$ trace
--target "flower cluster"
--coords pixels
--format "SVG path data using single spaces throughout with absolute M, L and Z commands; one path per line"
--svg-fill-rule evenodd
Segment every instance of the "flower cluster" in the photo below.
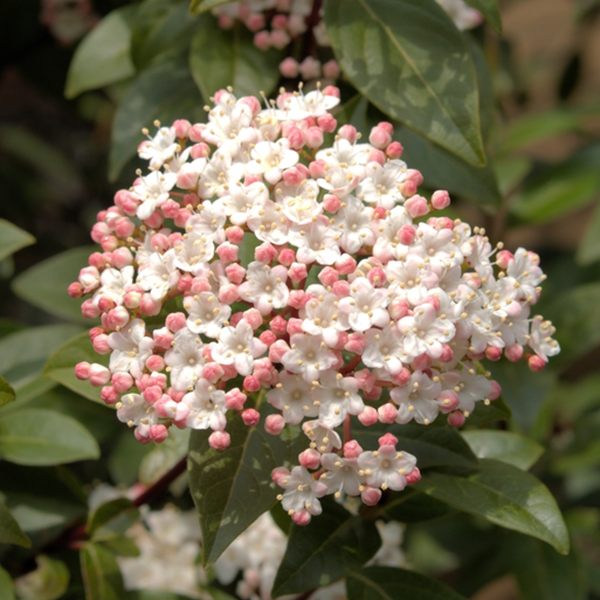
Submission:
M 491 245 L 483 230 L 444 216 L 426 216 L 449 205 L 448 192 L 436 191 L 430 200 L 416 193 L 423 176 L 400 160 L 402 145 L 392 140 L 393 126 L 383 121 L 371 130 L 367 144 L 350 124 L 339 127 L 330 112 L 339 102 L 339 90 L 330 87 L 309 92 L 282 93 L 264 109 L 255 97 L 236 98 L 230 90 L 217 91 L 206 125 L 177 121 L 140 144 L 139 156 L 149 161 L 149 174 L 140 173 L 131 188 L 116 193 L 114 206 L 100 212 L 91 237 L 102 246 L 68 290 L 73 297 L 83 297 L 82 314 L 102 321 L 89 332 L 96 353 L 110 355 L 108 368 L 97 363 L 76 365 L 76 376 L 102 388 L 103 401 L 116 405 L 118 418 L 131 426 L 140 442 L 164 441 L 170 427 L 213 430 L 208 443 L 221 450 L 231 443 L 226 431 L 228 410 L 238 412 L 247 426 L 257 425 L 261 417 L 255 407 L 245 407 L 248 396 L 267 401 L 276 412 L 265 419 L 265 430 L 276 435 L 288 424 L 302 426 L 310 444 L 293 471 L 275 470 L 274 479 L 285 490 L 281 500 L 296 522 L 305 523 L 321 511 L 318 499 L 326 493 L 360 494 L 367 504 L 376 503 L 383 488 L 399 490 L 419 477 L 414 457 L 397 449 L 394 436 L 384 435 L 377 451 L 364 451 L 350 438 L 350 414 L 364 425 L 412 422 L 428 426 L 442 413 L 451 425 L 461 426 L 480 400 L 487 404 L 500 395 L 500 388 L 478 364 L 481 359 L 526 359 L 534 371 L 559 351 L 551 323 L 529 313 L 539 297 L 543 276 L 537 255 L 520 248 L 515 254 Z M 332 145 L 324 145 L 325 136 L 338 130 Z M 346 426 L 343 442 L 335 428 Z
M 313 0 L 244 0 L 220 5 L 212 10 L 218 18 L 219 27 L 230 30 L 237 22 L 242 22 L 254 35 L 254 45 L 264 52 L 270 48 L 282 50 L 295 40 L 301 36 L 309 36 L 313 39 L 318 51 L 303 58 L 301 62 L 290 56 L 280 63 L 280 72 L 286 78 L 294 79 L 300 76 L 304 81 L 322 78 L 334 81 L 338 78 L 340 71 L 337 63 L 328 49 L 330 45 L 322 15 L 321 5 Z M 481 14 L 461 0 L 435 0 L 445 10 L 460 30 L 470 29 L 482 23 Z M 328 56 L 326 60 L 321 60 L 322 55 Z

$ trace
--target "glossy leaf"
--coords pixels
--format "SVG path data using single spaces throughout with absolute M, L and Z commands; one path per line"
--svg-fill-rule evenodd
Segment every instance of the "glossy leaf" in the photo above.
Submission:
M 432 520 L 449 514 L 454 511 L 447 504 L 414 489 L 408 488 L 401 492 L 395 494 L 391 500 L 385 504 L 381 513 L 386 517 L 404 523 L 415 523 Z
M 37 568 L 22 576 L 14 581 L 14 585 L 15 591 L 20 600 L 55 600 L 61 597 L 66 591 L 69 585 L 70 575 L 68 568 L 62 561 L 50 558 L 44 555 L 36 556 Z
M 479 97 L 474 65 L 465 41 L 448 16 L 434 0 L 326 0 L 324 17 L 333 50 L 344 73 L 356 88 L 384 113 L 400 121 L 474 165 L 483 167 L 486 162 L 481 136 L 479 118 Z
M 28 548 L 32 545 L 27 535 L 22 530 L 17 522 L 8 509 L 4 504 L 0 503 L 0 543 L 7 544 L 14 544 Z
M 280 78 L 279 65 L 285 56 L 285 52 L 272 48 L 266 51 L 258 49 L 253 42 L 253 34 L 244 27 L 237 27 L 232 30 L 223 30 L 218 26 L 215 18 L 209 15 L 202 17 L 193 39 L 190 51 L 190 66 L 192 74 L 204 98 L 210 97 L 218 90 L 232 86 L 234 94 L 238 97 L 249 95 L 258 95 L 261 91 L 268 95 L 275 87 Z
M 97 363 L 108 366 L 109 356 L 97 354 L 94 350 L 87 332 L 82 332 L 64 343 L 49 357 L 44 367 L 43 374 L 79 394 L 87 398 L 104 404 L 100 396 L 100 388 L 95 388 L 86 380 L 79 380 L 75 375 L 75 365 L 84 361 Z
M 465 0 L 467 4 L 479 11 L 482 15 L 499 34 L 502 34 L 502 23 L 500 11 L 498 4 L 498 0 Z
M 230 0 L 191 0 L 190 7 L 190 11 L 194 14 L 200 14 L 226 3 Z
M 11 385 L 0 375 L 0 407 L 10 402 L 14 401 L 15 397 L 15 392 Z
M 146 69 L 133 81 L 119 103 L 113 124 L 112 143 L 109 158 L 109 178 L 114 181 L 128 161 L 136 154 L 136 150 L 143 137 L 141 131 L 145 127 L 150 128 L 156 119 L 168 125 L 178 118 L 186 118 L 193 122 L 200 120 L 203 116 L 202 111 L 203 102 L 191 77 L 188 65 L 183 61 L 167 61 L 152 65 Z
M 124 597 L 125 593 L 120 569 L 112 553 L 101 545 L 93 543 L 85 543 L 80 552 L 80 559 L 86 600 L 120 600 Z
M 353 515 L 334 502 L 327 502 L 322 514 L 314 518 L 308 526 L 302 527 L 295 525 L 291 528 L 286 552 L 281 562 L 273 586 L 273 597 L 288 594 L 296 594 L 320 587 L 329 585 L 357 570 L 375 555 L 382 543 L 374 522 Z
M 9 574 L 0 565 L 0 600 L 15 600 L 15 598 L 12 580 Z
M 502 398 L 499 398 L 488 405 L 486 405 L 482 402 L 477 402 L 474 411 L 468 418 L 466 422 L 469 426 L 472 426 L 488 424 L 497 421 L 505 421 L 510 419 L 512 415 L 511 409 Z
M 407 598 L 411 600 L 465 600 L 465 598 L 440 582 L 421 574 L 403 569 L 388 567 L 368 567 L 351 574 L 347 579 L 346 584 L 348 600 L 399 600 Z
M 205 566 L 214 563 L 231 542 L 261 515 L 275 504 L 278 492 L 270 477 L 272 470 L 286 461 L 296 462 L 298 453 L 306 447 L 306 439 L 298 428 L 288 428 L 279 436 L 273 436 L 265 432 L 262 425 L 268 406 L 262 405 L 261 410 L 263 417 L 257 427 L 247 427 L 237 415 L 230 420 L 227 427 L 232 441 L 226 453 L 211 449 L 208 443 L 209 431 L 192 431 L 189 448 L 188 469 L 190 489 L 199 514 L 203 540 L 203 562 Z
M 389 431 L 398 438 L 397 448 L 416 456 L 419 469 L 435 468 L 439 470 L 451 470 L 463 473 L 472 473 L 479 468 L 478 460 L 456 429 L 448 427 L 447 428 L 429 427 L 414 425 L 394 425 L 381 428 L 375 426 L 363 428 L 353 428 L 353 437 L 366 449 L 375 449 L 378 445 L 377 440 L 384 433 Z
M 108 537 L 112 537 L 118 534 L 124 533 L 139 516 L 139 510 L 133 505 L 132 501 L 126 498 L 118 498 L 111 501 L 104 503 L 89 515 L 86 530 L 88 534 L 96 541 Z
M 537 538 L 550 544 L 563 555 L 569 552 L 569 536 L 563 519 L 555 500 L 547 488 L 534 476 L 511 465 L 489 459 L 481 459 L 481 471 L 467 478 L 462 478 L 439 473 L 428 473 L 414 486 L 419 490 L 460 510 L 483 517 L 493 523 Z
M 56 316 L 89 325 L 92 321 L 83 317 L 81 313 L 82 300 L 72 298 L 68 295 L 67 290 L 70 283 L 77 281 L 80 269 L 88 265 L 88 259 L 91 253 L 99 249 L 93 246 L 87 246 L 69 250 L 54 256 L 35 265 L 14 279 L 11 286 L 14 293 L 34 306 Z
M 131 24 L 137 8 L 133 6 L 124 6 L 113 11 L 101 20 L 77 47 L 69 68 L 64 96 L 68 98 L 73 98 L 85 91 L 100 88 L 127 79 L 135 74 L 135 68 L 130 56 L 131 36 Z
M 30 245 L 36 242 L 35 238 L 31 235 L 8 221 L 0 218 L 0 261 L 16 252 L 22 248 Z
M 97 459 L 101 454 L 96 441 L 86 429 L 74 419 L 49 410 L 32 410 L 24 409 L 0 418 L 0 456 L 5 460 L 23 465 L 39 466 L 63 464 L 88 459 Z
M 595 210 L 586 228 L 583 238 L 580 242 L 577 252 L 577 262 L 581 265 L 585 266 L 600 260 L 600 205 Z
M 541 456 L 544 452 L 543 446 L 526 437 L 514 432 L 486 430 L 463 431 L 462 435 L 478 458 L 483 459 L 489 458 L 505 462 L 523 470 L 528 470 Z

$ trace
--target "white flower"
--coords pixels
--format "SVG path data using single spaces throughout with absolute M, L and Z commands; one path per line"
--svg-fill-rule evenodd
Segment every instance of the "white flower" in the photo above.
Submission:
M 404 386 L 393 388 L 390 392 L 390 397 L 399 407 L 398 415 L 396 421 L 403 424 L 407 423 L 413 419 L 418 423 L 428 425 L 435 420 L 439 412 L 439 406 L 436 400 L 442 390 L 439 374 L 433 370 L 431 376 L 418 370 L 413 373 L 409 382 Z
M 139 435 L 145 438 L 149 437 L 150 428 L 158 422 L 158 417 L 153 406 L 147 403 L 143 397 L 139 394 L 130 393 L 122 397 L 121 401 L 117 403 L 117 417 L 121 422 L 126 423 L 131 428 L 135 427 Z
M 402 318 L 397 325 L 398 329 L 404 336 L 403 342 L 404 348 L 402 355 L 409 362 L 421 354 L 426 354 L 435 359 L 440 357 L 443 350 L 443 345 L 453 338 L 455 331 L 454 324 L 444 315 L 437 316 L 435 308 L 431 304 L 425 303 L 415 308 L 413 315 Z
M 299 225 L 310 223 L 314 218 L 323 211 L 323 205 L 317 201 L 319 192 L 317 183 L 313 180 L 309 180 L 298 186 L 289 186 L 281 185 L 276 188 L 276 199 L 282 207 L 284 215 L 293 223 Z
M 178 405 L 176 413 L 175 420 L 180 421 L 185 418 L 186 426 L 195 429 L 211 429 L 215 431 L 220 431 L 224 429 L 227 423 L 225 401 L 225 392 L 215 388 L 214 385 L 205 379 L 201 378 L 196 384 L 193 392 L 186 394 Z
M 165 363 L 169 367 L 171 384 L 174 389 L 181 391 L 190 391 L 200 377 L 202 372 L 202 368 L 205 362 L 203 355 L 204 345 L 199 337 L 186 327 L 185 327 L 176 332 L 172 346 L 165 354 Z
M 287 268 L 281 265 L 276 266 L 272 268 L 258 261 L 254 261 L 249 264 L 247 271 L 246 282 L 239 286 L 240 297 L 245 300 L 254 304 L 261 314 L 266 315 L 270 313 L 274 309 L 286 307 L 289 296 L 289 289 L 286 284 L 287 276 Z
M 256 175 L 263 174 L 265 178 L 270 184 L 274 185 L 281 179 L 283 170 L 294 166 L 298 161 L 299 157 L 298 153 L 290 149 L 289 142 L 285 137 L 276 142 L 264 141 L 258 142 L 252 150 L 251 153 L 252 160 L 246 164 L 246 169 L 248 173 Z
M 141 201 L 136 213 L 137 217 L 143 220 L 148 219 L 154 212 L 159 207 L 168 199 L 170 190 L 174 187 L 177 180 L 177 175 L 173 173 L 163 173 L 159 171 L 155 171 L 142 178 L 141 182 L 134 186 L 133 191 L 133 196 Z
M 344 377 L 339 373 L 329 371 L 322 374 L 320 380 L 320 385 L 313 391 L 313 397 L 319 404 L 319 421 L 326 426 L 331 428 L 336 427 L 342 424 L 347 414 L 358 415 L 364 408 L 364 403 L 358 392 L 358 383 L 356 379 L 352 377 Z
M 302 428 L 305 434 L 310 440 L 310 447 L 317 449 L 322 453 L 330 452 L 334 449 L 338 449 L 342 447 L 342 442 L 340 437 L 335 430 L 324 425 L 318 420 L 311 421 L 306 421 L 302 424 Z
M 278 484 L 286 490 L 283 495 L 281 501 L 283 507 L 290 515 L 305 510 L 312 515 L 319 515 L 322 511 L 321 505 L 318 499 L 323 496 L 328 492 L 327 486 L 320 482 L 313 479 L 312 475 L 308 471 L 302 467 L 296 466 L 292 470 L 289 476 L 282 478 Z
M 330 347 L 334 347 L 338 342 L 340 332 L 349 328 L 348 319 L 346 315 L 338 310 L 338 300 L 336 296 L 326 293 L 326 295 L 311 299 L 307 303 L 304 308 L 304 319 L 302 325 L 303 330 L 307 333 L 314 335 L 321 335 L 326 344 Z
M 284 110 L 279 113 L 279 118 L 283 120 L 302 120 L 311 117 L 317 117 L 325 115 L 327 112 L 339 104 L 340 99 L 334 96 L 324 95 L 321 90 L 314 90 L 305 95 L 300 92 L 295 92 L 286 98 L 285 103 Z
M 221 201 L 226 213 L 232 224 L 240 226 L 245 224 L 252 208 L 256 205 L 263 205 L 268 199 L 268 191 L 265 185 L 261 182 L 254 182 L 248 186 L 244 186 L 239 182 L 229 188 L 228 194 L 222 197 Z
M 187 326 L 194 333 L 200 333 L 212 338 L 216 338 L 224 323 L 231 316 L 231 308 L 227 305 L 221 304 L 212 292 L 203 292 L 195 296 L 188 296 L 184 298 L 183 305 L 188 313 Z
M 351 287 L 351 296 L 342 298 L 339 302 L 339 306 L 340 310 L 347 314 L 350 325 L 355 331 L 363 332 L 372 327 L 385 327 L 390 320 L 388 312 L 384 309 L 388 304 L 390 300 L 390 294 L 388 290 L 383 288 L 374 288 L 367 278 L 359 277 L 352 282 Z
M 335 215 L 333 227 L 336 233 L 336 239 L 343 250 L 351 254 L 358 252 L 362 246 L 370 246 L 374 244 L 375 240 L 375 236 L 372 228 L 372 221 L 373 209 L 365 207 L 363 203 L 353 196 L 348 196 L 344 201 L 344 207 Z
M 296 424 L 300 423 L 305 417 L 313 417 L 319 415 L 319 407 L 313 401 L 311 394 L 311 385 L 306 382 L 299 376 L 283 372 L 279 378 L 279 382 L 273 390 L 269 391 L 266 395 L 267 401 L 276 408 L 282 411 L 284 419 L 287 423 Z
M 210 236 L 200 234 L 186 233 L 181 240 L 175 242 L 173 249 L 175 254 L 174 265 L 179 269 L 190 272 L 197 277 L 206 271 L 206 263 L 212 259 L 214 255 L 214 244 Z
M 298 248 L 297 256 L 297 260 L 304 264 L 310 264 L 316 261 L 320 264 L 325 265 L 330 265 L 335 263 L 340 257 L 341 253 L 336 241 L 334 231 L 322 219 L 319 219 L 306 225 L 297 225 L 292 227 L 289 232 L 289 242 Z
M 550 321 L 544 321 L 541 316 L 537 316 L 532 319 L 530 337 L 528 343 L 529 347 L 533 349 L 535 353 L 547 362 L 548 358 L 557 355 L 560 351 L 560 347 L 557 341 L 551 337 L 555 333 L 555 329 Z
M 179 148 L 176 139 L 175 127 L 160 127 L 154 137 L 146 141 L 142 142 L 138 148 L 138 154 L 142 159 L 149 160 L 151 169 L 159 169 L 164 163 L 172 158 Z
M 315 336 L 300 334 L 291 335 L 291 349 L 283 355 L 281 360 L 286 369 L 291 372 L 301 374 L 307 382 L 312 382 L 319 379 L 319 373 L 332 367 L 337 360 L 336 356 L 327 346 L 320 336 Z
M 392 376 L 399 374 L 402 368 L 402 363 L 400 357 L 403 346 L 400 334 L 394 326 L 387 326 L 383 329 L 369 329 L 364 333 L 369 343 L 362 355 L 362 361 L 367 367 L 374 368 L 382 368 Z
M 123 299 L 127 290 L 133 283 L 134 268 L 130 265 L 120 270 L 113 268 L 108 268 L 103 271 L 100 277 L 101 287 L 95 293 L 93 297 L 94 302 L 97 304 L 100 298 L 107 298 L 113 301 L 118 305 L 123 304 Z
M 383 166 L 375 162 L 368 163 L 365 170 L 366 176 L 358 186 L 355 193 L 359 199 L 365 202 L 391 210 L 396 204 L 404 202 L 404 197 L 401 192 L 401 186 L 406 179 L 405 175 L 407 168 L 406 163 L 400 160 L 390 160 Z
M 144 290 L 149 291 L 152 298 L 157 301 L 162 300 L 166 297 L 170 290 L 176 286 L 180 276 L 180 272 L 176 267 L 176 254 L 172 249 L 167 251 L 164 255 L 159 253 L 153 253 L 149 259 L 139 271 L 137 281 Z
M 152 354 L 155 343 L 151 337 L 145 335 L 145 323 L 140 319 L 132 319 L 121 332 L 112 332 L 108 338 L 108 344 L 114 350 L 111 354 L 109 367 L 112 373 L 121 372 L 130 372 L 135 379 L 141 377 L 146 361 Z
M 327 487 L 330 494 L 335 493 L 338 498 L 342 492 L 352 496 L 359 496 L 365 477 L 360 475 L 357 459 L 353 459 L 343 458 L 334 453 L 325 453 L 321 458 L 321 464 L 327 470 L 321 475 L 320 479 Z
M 373 452 L 362 452 L 358 458 L 358 464 L 361 470 L 359 473 L 366 475 L 366 481 L 369 486 L 385 489 L 389 488 L 396 491 L 402 491 L 407 485 L 406 477 L 413 469 L 416 465 L 416 458 L 412 455 L 406 452 L 398 452 L 393 445 L 385 445 Z
M 253 205 L 247 218 L 247 223 L 248 227 L 259 240 L 277 245 L 285 244 L 288 240 L 289 222 L 282 210 L 281 206 L 268 199 L 264 201 L 259 200 L 257 203 Z
M 223 365 L 234 365 L 240 375 L 246 376 L 251 374 L 255 359 L 266 351 L 266 345 L 262 343 L 259 339 L 254 337 L 254 333 L 252 328 L 246 319 L 241 319 L 235 328 L 230 326 L 222 328 L 219 334 L 218 341 L 212 348 L 212 356 L 214 360 Z

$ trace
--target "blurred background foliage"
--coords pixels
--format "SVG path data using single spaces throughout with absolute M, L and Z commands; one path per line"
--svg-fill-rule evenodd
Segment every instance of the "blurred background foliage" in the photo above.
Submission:
M 86 513 L 83 493 L 99 480 L 128 486 L 138 481 L 153 483 L 185 454 L 187 439 L 174 437 L 158 449 L 139 446 L 106 409 L 68 389 L 76 385 L 68 361 L 45 362 L 62 343 L 84 330 L 77 303 L 63 297 L 89 252 L 89 233 L 97 212 L 107 206 L 116 189 L 130 185 L 141 128 L 158 119 L 166 123 L 175 118 L 202 119 L 204 92 L 228 84 L 228 35 L 202 33 L 211 23 L 189 13 L 189 3 L 170 0 L 94 0 L 82 22 L 64 24 L 44 14 L 40 0 L 13 0 L 3 4 L 0 41 L 0 144 L 1 218 L 29 233 L 30 237 L 0 221 L 0 374 L 0 404 L 15 390 L 18 401 L 1 409 L 0 426 L 0 496 L 37 549 L 46 547 L 76 518 Z M 484 225 L 493 241 L 503 240 L 511 251 L 522 245 L 539 253 L 547 276 L 538 311 L 553 321 L 563 352 L 533 377 L 525 367 L 502 361 L 494 365 L 494 377 L 500 381 L 514 418 L 499 427 L 527 435 L 545 450 L 531 471 L 549 486 L 564 512 L 573 541 L 573 553 L 564 558 L 539 541 L 496 528 L 481 519 L 458 513 L 433 522 L 407 525 L 405 551 L 416 570 L 435 575 L 472 599 L 575 600 L 600 597 L 600 354 L 600 4 L 595 0 L 502 0 L 500 4 L 503 20 L 502 38 L 487 24 L 465 35 L 478 69 L 483 137 L 489 165 L 478 169 L 404 126 L 396 129 L 409 165 L 422 170 L 426 189 L 447 188 L 453 194 L 453 211 L 471 223 Z M 17 410 L 23 427 L 36 428 L 42 414 L 55 423 L 46 463 L 3 442 L 2 433 Z M 247 78 L 237 81 L 236 93 L 272 92 L 279 84 L 277 55 L 259 55 Z M 357 97 L 349 83 L 342 81 L 343 117 L 366 125 L 382 118 L 376 107 Z M 3 565 L 16 576 L 34 567 L 30 550 L 1 551 L 11 562 Z M 219 68 L 207 73 L 197 56 L 212 45 Z M 180 482 L 169 498 L 185 508 L 192 505 Z M 76 555 L 58 552 L 72 574 L 78 572 Z M 29 471 L 36 480 L 35 487 L 19 476 L 13 461 Z M 44 505 L 35 498 L 40 485 L 54 500 Z M 60 583 L 61 566 L 45 566 Z M 81 597 L 81 581 L 75 582 L 71 598 Z M 252 47 L 241 33 L 238 48 Z M 76 389 L 98 402 L 97 394 Z M 46 466 L 76 461 L 68 467 Z M 95 25 L 85 43 L 79 41 Z

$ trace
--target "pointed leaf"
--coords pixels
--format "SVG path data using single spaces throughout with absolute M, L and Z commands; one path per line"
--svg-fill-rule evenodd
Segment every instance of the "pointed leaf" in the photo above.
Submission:
M 28 548 L 31 546 L 31 542 L 25 533 L 21 529 L 19 525 L 5 505 L 0 502 L 0 543 L 7 544 L 14 544 Z
M 0 218 L 0 261 L 24 247 L 28 246 L 36 242 L 35 238 L 31 235 L 8 221 Z
M 445 516 L 454 511 L 447 504 L 414 489 L 409 488 L 395 495 L 383 508 L 381 512 L 385 517 L 404 523 L 416 523 L 430 520 Z
M 121 600 L 125 594 L 121 572 L 113 553 L 99 544 L 85 543 L 80 552 L 80 559 L 86 600 Z
M 475 409 L 466 422 L 469 426 L 473 426 L 487 424 L 497 421 L 506 421 L 510 419 L 512 415 L 511 409 L 502 398 L 499 398 L 487 405 L 482 402 L 477 402 Z
M 541 456 L 544 452 L 543 446 L 526 437 L 514 432 L 485 430 L 462 431 L 462 435 L 478 458 L 482 459 L 489 458 L 505 462 L 523 470 L 528 470 Z
M 135 74 L 135 69 L 130 56 L 131 34 L 131 23 L 136 10 L 135 6 L 126 6 L 115 10 L 101 20 L 77 47 L 69 68 L 65 91 L 65 96 L 70 99 L 85 91 L 100 88 L 128 78 Z
M 273 48 L 266 51 L 259 50 L 253 43 L 253 34 L 245 28 L 241 27 L 226 31 L 218 27 L 216 19 L 210 15 L 204 15 L 201 20 L 193 40 L 190 52 L 190 66 L 192 74 L 203 96 L 207 98 L 212 96 L 217 90 L 232 86 L 234 94 L 238 97 L 249 95 L 258 95 L 262 91 L 268 96 L 280 79 L 279 66 L 286 53 Z
M 16 464 L 38 466 L 63 464 L 86 459 L 97 459 L 100 455 L 100 450 L 96 441 L 87 430 L 74 419 L 49 410 L 32 410 L 24 409 L 0 418 L 0 457 Z
M 0 407 L 10 402 L 14 401 L 15 397 L 15 392 L 11 385 L 0 375 Z
M 136 520 L 139 516 L 139 511 L 128 498 L 118 498 L 111 501 L 104 503 L 89 515 L 86 530 L 89 535 L 99 539 L 97 535 L 99 530 L 104 529 L 107 535 L 110 531 L 114 534 L 119 533 L 124 533 L 127 528 L 131 525 L 131 519 Z M 122 519 L 123 515 L 127 513 L 133 514 L 132 518 Z M 119 526 L 122 522 L 125 524 L 123 528 Z
M 569 552 L 569 536 L 562 516 L 554 498 L 546 487 L 534 476 L 511 465 L 489 459 L 482 459 L 481 470 L 467 479 L 439 473 L 428 473 L 414 486 L 419 490 L 462 511 L 481 516 L 493 523 L 540 539 L 550 544 L 563 555 Z
M 325 21 L 334 52 L 345 74 L 355 87 L 387 115 L 400 121 L 474 165 L 483 167 L 486 162 L 481 136 L 479 117 L 479 97 L 474 64 L 465 41 L 448 16 L 434 0 L 326 0 L 325 5 Z
M 256 427 L 247 427 L 237 415 L 230 420 L 227 426 L 232 442 L 226 453 L 209 448 L 208 439 L 211 431 L 191 431 L 188 467 L 190 490 L 199 513 L 203 540 L 203 562 L 205 566 L 214 563 L 231 542 L 261 515 L 275 504 L 278 492 L 271 480 L 271 471 L 286 460 L 295 461 L 299 452 L 307 446 L 305 435 L 298 428 L 288 429 L 280 436 L 272 436 L 264 431 L 262 423 L 270 407 L 263 405 L 261 409 L 262 416 L 261 423 Z
M 382 543 L 374 522 L 353 515 L 334 502 L 328 502 L 321 515 L 314 518 L 305 528 L 295 525 L 291 528 L 286 552 L 279 567 L 273 586 L 273 598 L 286 594 L 296 594 L 330 584 L 360 568 L 375 555 Z
M 62 561 L 49 558 L 48 556 L 42 555 L 36 556 L 37 568 L 14 581 L 14 585 L 15 591 L 20 600 L 56 600 L 62 596 L 66 591 L 69 585 L 70 575 L 68 568 Z
M 490 24 L 498 34 L 502 34 L 502 23 L 500 11 L 498 4 L 498 0 L 465 0 L 467 4 L 479 11 L 482 15 Z
M 424 575 L 403 569 L 387 567 L 368 567 L 350 574 L 346 582 L 348 600 L 466 600 L 463 596 L 441 583 Z
M 190 7 L 190 11 L 194 14 L 200 14 L 230 1 L 231 0 L 191 0 Z
M 13 583 L 9 574 L 0 565 L 0 600 L 15 600 L 14 592 L 13 587 Z
M 34 306 L 56 316 L 77 322 L 89 324 L 94 322 L 82 316 L 81 311 L 82 300 L 69 297 L 67 291 L 69 284 L 77 280 L 80 269 L 87 266 L 89 255 L 99 249 L 93 246 L 87 246 L 69 250 L 54 256 L 35 265 L 14 279 L 11 286 L 14 293 Z

